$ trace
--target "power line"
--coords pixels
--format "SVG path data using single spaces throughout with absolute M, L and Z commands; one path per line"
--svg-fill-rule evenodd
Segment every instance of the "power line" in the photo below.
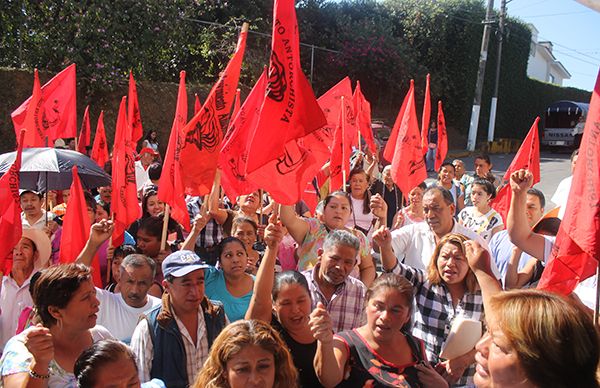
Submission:
M 537 15 L 523 16 L 519 16 L 522 18 L 531 18 L 550 17 L 557 16 L 570 15 L 581 14 L 585 13 L 589 13 L 589 11 L 579 11 L 575 12 L 571 12 L 561 13 L 549 14 Z
M 585 57 L 592 59 L 596 61 L 600 62 L 600 59 L 586 54 L 577 50 L 573 49 L 569 47 L 556 42 L 544 37 L 540 36 L 537 37 L 541 39 L 551 41 L 553 45 L 555 45 L 559 47 L 561 47 L 574 52 Z
M 594 66 L 598 66 L 600 65 L 600 61 L 595 63 L 580 58 L 563 51 L 557 50 L 553 50 L 553 51 L 577 60 L 581 62 L 589 64 Z
M 224 28 L 235 30 L 239 30 L 241 28 L 237 26 L 231 26 L 215 22 L 208 21 L 194 18 L 182 17 L 182 19 L 187 21 L 214 26 Z M 308 44 L 300 42 L 300 45 L 303 46 L 321 50 L 334 53 L 342 53 L 339 51 L 323 47 L 312 45 L 314 44 Z M 252 30 L 248 30 L 248 33 L 258 35 L 264 37 L 271 38 L 273 35 L 261 32 Z

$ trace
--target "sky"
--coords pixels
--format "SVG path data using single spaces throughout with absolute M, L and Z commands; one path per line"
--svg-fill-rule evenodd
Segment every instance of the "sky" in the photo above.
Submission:
M 550 41 L 554 44 L 553 53 L 571 75 L 571 79 L 563 81 L 563 86 L 571 86 L 590 91 L 593 89 L 600 66 L 600 13 L 584 6 L 573 0 L 510 0 L 507 4 L 507 14 L 512 17 L 516 17 L 525 22 L 534 24 L 539 33 L 537 41 Z M 494 0 L 496 10 L 500 7 L 500 0 Z

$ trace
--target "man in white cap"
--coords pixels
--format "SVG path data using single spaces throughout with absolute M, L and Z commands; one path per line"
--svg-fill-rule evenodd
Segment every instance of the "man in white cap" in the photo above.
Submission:
M 139 323 L 134 332 L 131 341 L 131 347 L 138 361 L 138 369 L 141 381 L 145 382 L 155 378 L 161 379 L 168 388 L 188 387 L 193 384 L 196 375 L 201 369 L 208 356 L 210 347 L 227 322 L 222 304 L 207 299 L 205 295 L 204 282 L 204 269 L 209 267 L 194 252 L 185 250 L 169 254 L 162 263 L 162 270 L 164 277 L 163 284 L 165 291 L 161 305 L 149 311 Z
M 22 210 L 21 217 L 23 229 L 35 228 L 36 229 L 45 230 L 47 226 L 47 221 L 52 221 L 54 218 L 54 214 L 50 212 L 46 212 L 43 208 L 43 196 L 41 193 L 31 190 L 20 190 L 20 203 Z
M 18 244 L 13 249 L 13 260 L 10 274 L 2 277 L 2 286 L 0 290 L 0 351 L 9 339 L 16 334 L 17 325 L 20 314 L 24 308 L 33 306 L 33 302 L 29 291 L 30 281 L 33 274 L 46 267 L 51 253 L 51 246 L 49 238 L 43 231 L 36 229 L 24 229 L 22 237 Z

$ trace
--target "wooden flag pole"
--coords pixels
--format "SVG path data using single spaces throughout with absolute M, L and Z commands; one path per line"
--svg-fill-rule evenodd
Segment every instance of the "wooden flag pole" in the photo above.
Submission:
M 346 191 L 346 162 L 349 161 L 348 155 L 345 155 L 345 149 L 344 145 L 345 137 L 345 110 L 344 97 L 342 94 L 341 99 L 341 111 L 342 119 L 341 128 L 342 134 L 341 138 L 342 150 L 342 166 L 341 166 L 343 181 L 342 191 Z
M 600 289 L 600 281 L 598 281 L 598 277 L 600 276 L 600 261 L 598 261 L 598 266 L 596 274 L 596 278 L 597 283 L 596 288 L 596 300 L 594 312 L 594 323 L 596 327 L 600 327 L 599 317 Z
M 262 224 L 263 214 L 264 210 L 263 203 L 263 189 L 259 189 L 259 193 L 260 209 L 260 213 L 258 223 L 259 225 Z
M 110 260 L 108 260 L 107 264 L 106 283 L 108 285 L 110 281 L 112 265 L 112 261 L 114 260 L 114 252 L 113 250 L 113 254 Z M 112 234 L 109 240 L 108 249 L 111 249 L 113 245 L 112 240 Z M 114 213 L 112 213 L 111 216 L 111 222 L 114 223 Z
M 168 225 L 170 208 L 168 204 L 165 204 L 165 207 L 163 219 L 163 223 L 161 241 L 161 251 L 164 251 L 166 247 L 166 243 L 168 231 Z

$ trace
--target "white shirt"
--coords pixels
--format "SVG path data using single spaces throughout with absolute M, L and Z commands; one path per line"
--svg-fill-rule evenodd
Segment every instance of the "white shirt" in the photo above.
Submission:
M 121 293 L 116 294 L 106 290 L 96 288 L 96 295 L 100 304 L 97 320 L 97 324 L 105 327 L 118 340 L 128 344 L 135 329 L 139 321 L 140 316 L 154 307 L 161 304 L 161 300 L 148 294 L 147 298 L 147 302 L 143 307 L 137 308 L 127 305 Z
M 426 222 L 421 222 L 413 224 L 407 225 L 399 229 L 392 231 L 392 247 L 397 259 L 405 264 L 418 269 L 426 270 L 429 263 L 435 250 L 436 245 L 435 234 Z M 472 240 L 476 241 L 485 249 L 489 251 L 488 244 L 477 234 L 454 221 L 454 225 L 450 233 L 458 233 L 463 235 Z M 498 279 L 500 274 L 493 260 L 491 260 L 492 271 Z
M 138 192 L 142 189 L 144 185 L 149 179 L 148 173 L 147 170 L 142 165 L 141 161 L 137 161 L 134 163 L 135 167 L 136 186 Z
M 15 336 L 18 323 L 18 319 L 23 309 L 33 306 L 32 298 L 29 292 L 29 287 L 31 276 L 19 287 L 11 276 L 4 276 L 2 279 L 2 284 L 0 292 L 0 353 L 10 338 Z
M 202 368 L 209 354 L 208 342 L 206 334 L 206 326 L 203 313 L 200 307 L 198 313 L 197 338 L 196 344 L 193 342 L 187 329 L 175 314 L 173 314 L 181 334 L 186 356 L 186 369 L 190 386 L 192 385 L 197 374 Z M 136 357 L 138 365 L 138 371 L 141 382 L 146 382 L 151 380 L 150 374 L 154 355 L 154 350 L 147 319 L 142 319 L 136 327 L 131 340 L 131 347 Z
M 30 224 L 26 217 L 24 212 L 21 213 L 21 217 L 22 225 L 23 229 L 38 229 L 43 230 L 46 225 L 46 213 L 47 215 L 47 221 L 51 221 L 55 218 L 55 214 L 51 212 L 47 212 L 42 209 L 42 213 L 41 217 L 32 224 Z
M 551 200 L 556 206 L 560 206 L 558 218 L 562 219 L 565 212 L 570 190 L 573 176 L 568 176 L 570 177 L 565 178 L 561 181 L 557 187 L 556 191 L 552 197 Z
M 363 214 L 364 199 L 356 199 L 351 196 L 350 195 L 352 203 L 352 214 L 347 222 L 345 226 L 349 228 L 354 228 L 355 224 L 366 231 L 369 231 L 364 234 L 372 235 L 373 232 L 372 223 L 374 216 L 370 210 L 367 214 Z

